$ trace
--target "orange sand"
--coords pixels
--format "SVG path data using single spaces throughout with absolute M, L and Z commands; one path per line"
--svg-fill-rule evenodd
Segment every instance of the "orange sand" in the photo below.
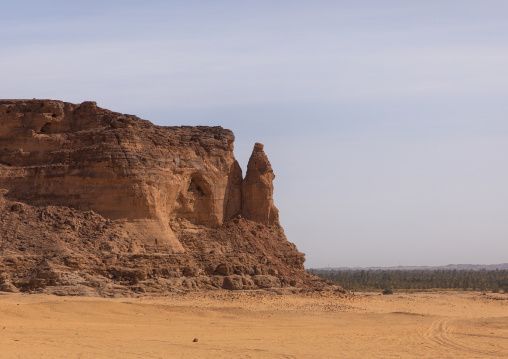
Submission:
M 310 295 L 280 295 L 259 292 L 243 293 L 195 293 L 163 297 L 110 299 L 37 295 L 0 295 L 0 358 L 446 358 L 508 358 L 508 295 L 452 292 L 383 295 L 373 294 L 345 298 L 326 293 L 317 293 Z

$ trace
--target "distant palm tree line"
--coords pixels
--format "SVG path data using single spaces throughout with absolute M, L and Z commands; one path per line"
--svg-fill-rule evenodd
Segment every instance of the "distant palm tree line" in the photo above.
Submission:
M 501 290 L 508 294 L 508 270 L 445 270 L 441 269 L 437 270 L 331 270 L 309 269 L 308 272 L 325 279 L 330 280 L 348 290 L 353 291 L 376 291 L 388 289 L 413 291 L 438 289 L 469 290 L 489 291 L 498 292 Z

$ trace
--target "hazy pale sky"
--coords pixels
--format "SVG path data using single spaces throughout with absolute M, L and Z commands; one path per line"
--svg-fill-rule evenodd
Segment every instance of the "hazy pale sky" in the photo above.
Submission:
M 113 111 L 134 114 L 159 125 L 219 125 L 233 130 L 236 135 L 235 153 L 244 170 L 254 142 L 263 142 L 276 174 L 275 198 L 288 239 L 307 255 L 306 267 L 353 266 L 434 265 L 457 263 L 490 264 L 508 262 L 508 66 L 508 2 L 504 0 L 409 1 L 405 0 L 305 1 L 153 1 L 19 0 L 2 2 L 0 17 L 0 98 L 51 98 L 77 103 L 90 99 Z

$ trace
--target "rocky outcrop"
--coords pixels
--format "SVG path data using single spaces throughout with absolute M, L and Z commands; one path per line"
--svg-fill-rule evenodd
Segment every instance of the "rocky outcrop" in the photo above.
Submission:
M 100 108 L 93 102 L 74 104 L 49 100 L 0 100 L 0 290 L 45 291 L 69 294 L 108 294 L 206 288 L 247 289 L 274 287 L 312 288 L 321 285 L 303 271 L 304 256 L 286 238 L 278 219 L 278 212 L 273 203 L 273 171 L 261 144 L 255 144 L 244 180 L 240 167 L 233 154 L 234 133 L 220 127 L 160 127 L 134 116 L 117 113 Z
M 263 149 L 264 147 L 261 143 L 256 143 L 248 163 L 246 176 L 241 185 L 242 201 L 242 212 L 248 219 L 265 224 L 279 224 L 278 211 L 273 202 L 273 181 L 275 177 L 270 163 Z

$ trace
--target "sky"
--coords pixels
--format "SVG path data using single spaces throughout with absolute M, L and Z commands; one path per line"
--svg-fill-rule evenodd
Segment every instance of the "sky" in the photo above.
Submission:
M 235 131 L 235 155 L 244 170 L 255 141 L 262 143 L 275 171 L 275 200 L 286 235 L 307 256 L 306 268 L 460 264 L 494 264 L 508 262 L 508 79 L 508 4 L 505 0 L 415 1 L 400 0 L 230 1 L 31 0 L 1 1 L 0 23 L 0 98 L 46 98 L 78 103 L 89 100 L 106 109 L 138 116 L 159 125 L 218 125 Z

